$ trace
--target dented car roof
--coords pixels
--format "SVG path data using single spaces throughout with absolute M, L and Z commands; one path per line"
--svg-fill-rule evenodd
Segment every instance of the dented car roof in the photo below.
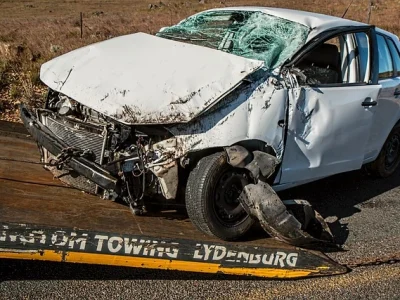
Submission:
M 240 7 L 229 7 L 212 9 L 207 11 L 231 10 L 244 11 L 258 11 L 302 24 L 310 28 L 311 31 L 308 37 L 307 42 L 309 41 L 322 32 L 336 27 L 353 26 L 368 26 L 369 24 L 338 17 L 305 11 L 281 8 L 250 6 L 244 6 Z M 399 41 L 399 37 L 392 33 L 377 27 L 376 30 L 386 35 L 391 36 L 394 40 Z M 399 49 L 400 49 L 400 45 L 398 44 Z
M 307 40 L 308 41 L 312 39 L 320 33 L 335 27 L 350 26 L 364 26 L 368 24 L 337 17 L 321 14 L 304 11 L 280 8 L 260 7 L 245 6 L 243 7 L 238 7 L 220 8 L 209 10 L 212 11 L 226 10 L 249 11 L 259 11 L 264 13 L 299 23 L 304 25 L 310 28 L 311 30 Z

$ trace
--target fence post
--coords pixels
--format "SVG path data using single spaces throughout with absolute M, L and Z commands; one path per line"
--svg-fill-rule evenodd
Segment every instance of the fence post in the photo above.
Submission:
M 368 11 L 368 15 L 367 24 L 370 24 L 371 12 L 372 12 L 373 0 L 370 0 Z
M 82 40 L 83 37 L 83 14 L 84 13 L 80 12 L 80 36 Z

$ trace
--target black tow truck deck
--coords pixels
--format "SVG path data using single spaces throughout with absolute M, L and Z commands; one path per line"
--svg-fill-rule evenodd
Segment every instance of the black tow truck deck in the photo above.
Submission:
M 195 229 L 187 217 L 172 210 L 167 210 L 142 216 L 134 216 L 127 205 L 120 203 L 101 199 L 65 185 L 50 173 L 43 170 L 36 144 L 20 124 L 0 122 L 0 258 L 46 260 L 52 261 L 111 265 L 131 267 L 256 276 L 272 278 L 293 278 L 339 274 L 347 272 L 347 268 L 336 263 L 320 252 L 303 249 L 285 244 L 268 237 L 264 231 L 255 228 L 252 234 L 240 242 L 225 242 L 206 236 Z

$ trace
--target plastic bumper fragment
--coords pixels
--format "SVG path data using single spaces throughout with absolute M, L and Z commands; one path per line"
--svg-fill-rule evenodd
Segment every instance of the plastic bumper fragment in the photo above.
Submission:
M 260 222 L 264 230 L 271 236 L 277 239 L 292 245 L 304 247 L 317 247 L 324 246 L 337 247 L 328 226 L 322 217 L 312 207 L 307 201 L 301 200 L 294 200 L 282 201 L 272 188 L 266 183 L 260 181 L 256 184 L 250 184 L 246 186 L 240 197 L 241 202 L 245 210 L 253 217 L 257 218 Z

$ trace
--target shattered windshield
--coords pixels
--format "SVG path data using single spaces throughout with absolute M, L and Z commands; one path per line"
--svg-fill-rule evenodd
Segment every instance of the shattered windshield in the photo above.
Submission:
M 309 28 L 301 24 L 257 11 L 208 11 L 190 17 L 173 26 L 164 28 L 155 35 L 165 38 L 194 44 L 220 50 L 248 58 L 260 60 L 264 61 L 266 69 L 273 69 L 279 66 L 294 54 L 305 42 L 309 32 Z

